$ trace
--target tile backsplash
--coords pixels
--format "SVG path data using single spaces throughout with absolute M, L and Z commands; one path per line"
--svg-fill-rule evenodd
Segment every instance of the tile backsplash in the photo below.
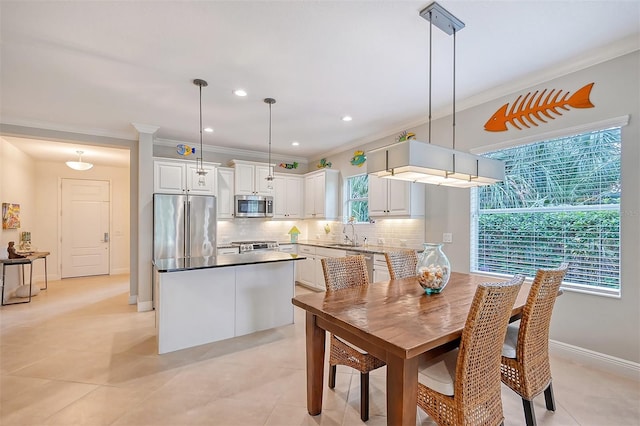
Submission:
M 295 225 L 300 231 L 299 240 L 310 240 L 342 242 L 344 238 L 343 229 L 348 236 L 352 235 L 351 225 L 346 225 L 338 221 L 308 220 L 298 220 L 286 221 L 250 218 L 252 219 L 237 219 L 230 221 L 218 221 L 218 245 L 223 245 L 233 241 L 262 240 L 274 240 L 282 243 L 290 241 L 289 230 Z M 425 223 L 423 218 L 417 219 L 378 219 L 375 223 L 353 224 L 359 243 L 363 243 L 365 237 L 370 245 L 384 245 L 396 247 L 421 248 L 425 237 Z

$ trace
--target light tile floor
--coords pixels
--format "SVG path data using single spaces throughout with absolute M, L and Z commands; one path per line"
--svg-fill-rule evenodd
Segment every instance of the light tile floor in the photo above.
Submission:
M 156 352 L 154 312 L 137 313 L 135 306 L 128 305 L 128 276 L 69 279 L 53 282 L 29 304 L 1 307 L 0 315 L 0 426 L 59 425 L 275 425 L 362 425 L 359 416 L 359 374 L 339 366 L 335 391 L 325 387 L 322 415 L 311 418 L 306 411 L 305 374 L 304 314 L 296 308 L 296 324 L 251 335 L 158 356 Z M 552 363 L 557 409 L 555 413 L 545 411 L 542 395 L 535 400 L 538 425 L 640 425 L 640 383 L 590 369 L 554 356 Z M 383 368 L 371 373 L 371 401 L 369 425 L 386 425 L 385 372 Z M 524 424 L 521 401 L 512 391 L 503 388 L 503 403 L 507 426 Z M 418 409 L 418 424 L 429 425 L 433 423 Z M 310 291 L 298 286 L 297 291 Z

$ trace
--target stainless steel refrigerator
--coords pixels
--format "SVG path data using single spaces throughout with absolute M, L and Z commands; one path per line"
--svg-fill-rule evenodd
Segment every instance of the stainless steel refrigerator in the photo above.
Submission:
M 163 259 L 189 257 L 216 256 L 216 196 L 199 195 L 153 194 L 154 222 L 154 243 L 153 256 L 154 260 Z

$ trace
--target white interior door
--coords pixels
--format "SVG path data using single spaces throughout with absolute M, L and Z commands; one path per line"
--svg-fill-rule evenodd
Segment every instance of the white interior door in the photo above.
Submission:
M 110 193 L 108 181 L 62 179 L 61 244 L 61 277 L 66 278 L 109 274 L 109 251 L 110 231 L 109 227 L 110 219 Z

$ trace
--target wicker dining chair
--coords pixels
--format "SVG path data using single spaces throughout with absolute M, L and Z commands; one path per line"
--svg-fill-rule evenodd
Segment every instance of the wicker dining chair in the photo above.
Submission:
M 398 279 L 416 276 L 417 258 L 417 254 L 415 250 L 403 250 L 399 251 L 385 252 L 385 258 L 391 279 Z
M 555 411 L 555 403 L 553 393 L 548 350 L 550 320 L 553 308 L 560 286 L 568 268 L 568 263 L 562 263 L 558 269 L 539 269 L 536 274 L 521 317 L 520 324 L 514 323 L 508 326 L 502 354 L 501 376 L 502 382 L 521 396 L 523 403 L 526 425 L 531 426 L 536 424 L 533 399 L 544 391 L 546 408 L 551 411 Z
M 369 372 L 386 364 L 382 361 L 340 338 L 332 334 L 330 338 L 331 343 L 329 363 L 330 367 L 329 380 L 329 388 L 335 388 L 337 365 L 345 365 L 360 371 L 361 391 L 361 421 L 367 421 L 369 417 Z M 327 291 L 331 291 L 369 285 L 369 281 L 364 256 L 359 255 L 336 258 L 325 258 L 321 260 Z
M 501 351 L 505 333 L 515 301 L 525 276 L 516 275 L 510 281 L 501 283 L 485 283 L 478 286 L 471 305 L 462 334 L 460 347 L 428 361 L 427 365 L 420 368 L 418 387 L 418 405 L 439 425 L 484 425 L 489 426 L 502 424 L 504 420 L 501 397 L 500 370 Z

